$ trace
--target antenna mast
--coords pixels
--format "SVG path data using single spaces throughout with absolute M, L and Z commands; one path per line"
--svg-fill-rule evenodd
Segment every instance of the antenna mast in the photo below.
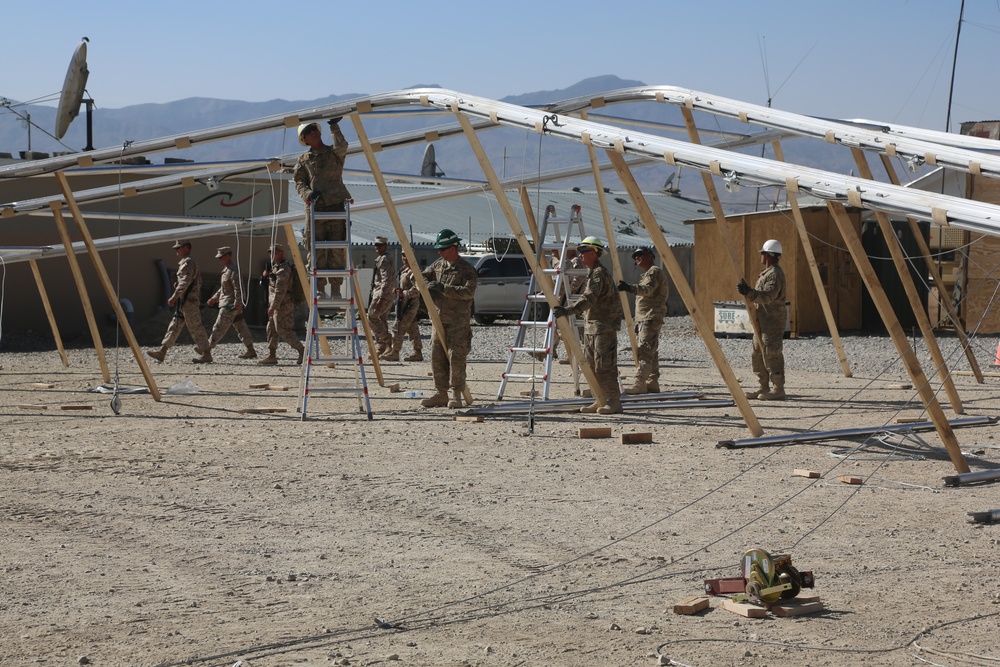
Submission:
M 964 13 L 964 8 L 965 0 L 961 0 L 959 19 L 956 34 L 956 38 L 950 84 L 947 111 L 945 128 L 945 132 L 950 132 L 950 127 L 952 104 L 956 68 L 960 36 Z

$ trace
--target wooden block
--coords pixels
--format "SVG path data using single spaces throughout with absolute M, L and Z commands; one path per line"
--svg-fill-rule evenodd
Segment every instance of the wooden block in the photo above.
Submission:
M 804 602 L 798 602 L 794 600 L 788 600 L 771 606 L 770 610 L 775 616 L 782 617 L 789 617 L 815 613 L 824 609 L 822 601 Z
M 962 376 L 974 376 L 975 374 L 971 371 L 953 371 L 952 374 Z M 981 372 L 983 377 L 988 377 L 995 378 L 1000 377 L 1000 373 L 996 372 Z
M 592 398 L 593 396 L 591 390 L 588 388 L 586 388 L 581 390 L 581 396 L 585 398 Z
M 724 599 L 720 604 L 720 608 L 745 617 L 752 618 L 763 618 L 766 614 L 766 609 L 752 604 L 746 603 L 735 602 L 729 599 Z
M 283 413 L 288 411 L 288 409 L 283 407 L 262 407 L 258 408 L 245 408 L 237 410 L 239 413 L 250 414 L 275 413 Z
M 332 368 L 330 369 L 336 368 L 336 362 L 328 362 L 324 365 L 328 368 Z
M 388 388 L 390 393 L 399 393 L 401 390 L 399 383 L 395 383 L 388 386 Z
M 804 594 L 800 592 L 797 596 L 788 602 L 803 603 L 818 602 L 822 598 L 817 594 Z
M 675 614 L 688 615 L 693 615 L 709 607 L 709 598 L 702 596 L 694 596 L 685 599 L 677 603 L 672 607 Z
M 251 383 L 250 385 L 249 383 L 249 388 L 254 389 L 267 389 L 269 385 L 269 383 Z
M 278 391 L 286 391 L 290 388 L 288 386 L 278 385 L 269 385 L 265 386 L 267 390 Z
M 579 430 L 578 437 L 582 439 L 587 438 L 608 438 L 612 436 L 612 431 L 611 427 L 591 427 L 587 428 L 580 428 Z
M 621 444 L 628 444 L 653 443 L 653 434 L 650 432 L 642 432 L 640 433 L 625 433 L 621 434 Z
M 93 406 L 91 405 L 73 404 L 61 405 L 59 409 L 66 410 L 92 410 Z
M 484 422 L 484 415 L 475 415 L 473 416 L 454 416 L 454 421 L 458 422 L 479 423 Z
M 808 478 L 813 479 L 821 477 L 821 473 L 817 471 L 814 471 L 806 469 L 794 469 L 792 475 L 795 476 Z
M 912 384 L 893 384 L 886 387 L 887 389 L 891 389 L 908 390 L 912 389 Z
M 900 417 L 895 420 L 895 422 L 900 424 L 907 423 L 917 423 L 927 421 L 929 421 L 929 418 L 911 417 Z
M 42 389 L 50 389 L 55 387 L 55 384 L 50 383 L 35 382 L 37 383 L 31 383 L 31 388 Z
M 854 476 L 840 476 L 837 480 L 845 484 L 858 485 L 863 484 L 863 478 Z
M 48 406 L 44 405 L 30 404 L 18 404 L 17 407 L 23 410 L 46 410 Z

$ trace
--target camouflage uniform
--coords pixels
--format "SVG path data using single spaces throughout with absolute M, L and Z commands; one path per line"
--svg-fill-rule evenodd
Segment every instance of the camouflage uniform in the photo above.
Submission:
M 769 383 L 783 390 L 784 380 L 783 336 L 787 319 L 785 274 L 779 265 L 775 264 L 764 269 L 759 276 L 755 286 L 747 294 L 747 299 L 755 304 L 760 328 L 760 340 L 755 336 L 753 341 L 752 368 L 759 379 L 762 388 L 766 391 Z
M 438 312 L 450 358 L 443 348 L 437 330 L 432 335 L 432 370 L 436 389 L 440 393 L 448 390 L 461 391 L 466 384 L 466 359 L 471 350 L 472 332 L 470 320 L 474 296 L 478 281 L 478 275 L 474 267 L 461 257 L 452 264 L 443 258 L 439 259 L 421 273 L 426 281 L 438 281 L 444 285 L 444 292 L 434 296 L 434 305 Z
M 571 295 L 577 295 L 582 294 L 587 282 L 587 275 L 568 275 L 563 277 L 568 283 L 569 291 Z M 585 268 L 579 256 L 575 256 L 566 262 L 562 262 L 561 267 L 564 271 Z M 555 358 L 561 338 L 559 332 L 558 326 L 555 326 L 553 332 L 553 344 L 552 342 L 553 355 Z M 557 294 L 560 305 L 565 306 L 568 302 L 565 293 Z M 569 363 L 569 359 L 564 359 L 562 363 Z M 581 338 L 582 338 L 582 332 L 578 332 Z
M 200 293 L 202 282 L 200 273 L 194 260 L 189 256 L 180 259 L 177 272 L 177 282 L 172 296 L 175 300 L 174 314 L 161 345 L 161 349 L 168 349 L 175 344 L 185 324 L 195 344 L 196 352 L 200 355 L 207 354 L 210 350 L 209 340 L 202 321 L 200 306 Z
M 388 324 L 388 314 L 394 302 L 394 296 L 393 291 L 396 287 L 396 276 L 392 261 L 387 254 L 381 254 L 376 257 L 368 315 L 373 335 L 381 352 L 392 347 L 392 336 Z
M 269 317 L 266 329 L 268 345 L 273 355 L 279 345 L 279 337 L 297 351 L 302 352 L 304 347 L 293 330 L 294 324 L 294 300 L 291 292 L 293 267 L 288 261 L 283 260 L 272 265 L 268 274 L 269 286 L 269 308 L 274 308 L 274 315 Z
M 231 326 L 234 327 L 241 342 L 248 348 L 253 348 L 253 336 L 244 318 L 242 310 L 235 310 L 236 304 L 242 303 L 241 288 L 236 272 L 230 265 L 222 269 L 220 287 L 211 299 L 218 301 L 219 312 L 211 334 L 210 347 L 214 349 L 226 334 Z
M 392 347 L 393 353 L 398 354 L 402 347 L 404 336 L 408 336 L 414 352 L 420 352 L 422 348 L 421 336 L 417 319 L 420 301 L 419 291 L 415 285 L 413 273 L 408 266 L 403 266 L 399 276 L 399 289 L 403 290 L 403 295 L 399 297 L 399 306 L 397 310 L 397 319 L 392 341 Z
M 634 289 L 636 296 L 634 325 L 638 346 L 636 384 L 644 383 L 658 388 L 659 372 L 658 350 L 660 333 L 667 310 L 667 299 L 669 295 L 669 286 L 666 274 L 660 266 L 652 265 L 640 278 Z
M 608 406 L 620 406 L 620 391 L 617 360 L 617 336 L 623 316 L 621 303 L 616 286 L 608 270 L 599 261 L 589 272 L 581 300 L 574 305 L 567 307 L 567 312 L 576 315 L 585 314 L 584 331 L 584 361 L 591 367 L 604 393 Z
M 295 167 L 293 177 L 298 194 L 304 201 L 308 200 L 310 193 L 317 190 L 320 194 L 318 200 L 314 202 L 316 212 L 345 212 L 345 202 L 352 197 L 343 182 L 343 170 L 349 144 L 337 124 L 332 124 L 331 129 L 335 146 L 324 146 L 318 151 L 308 150 L 299 157 Z M 318 241 L 341 241 L 346 239 L 346 220 L 323 220 L 315 222 L 315 236 Z M 346 269 L 346 252 L 340 249 L 332 250 L 328 249 L 316 251 L 316 269 Z M 329 279 L 335 298 L 340 292 L 343 278 L 338 277 Z M 310 239 L 307 233 L 303 239 L 306 250 L 306 268 L 310 271 Z

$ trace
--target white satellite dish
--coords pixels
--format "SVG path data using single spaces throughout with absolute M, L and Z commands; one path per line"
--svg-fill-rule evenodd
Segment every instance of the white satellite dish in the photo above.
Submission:
M 446 175 L 440 170 L 436 161 L 435 150 L 433 143 L 429 143 L 425 148 L 422 163 L 420 175 L 426 178 L 438 178 Z
M 67 71 L 57 111 L 55 130 L 56 139 L 61 139 L 65 134 L 70 124 L 79 114 L 89 73 L 86 62 L 88 38 L 84 37 L 74 53 Z

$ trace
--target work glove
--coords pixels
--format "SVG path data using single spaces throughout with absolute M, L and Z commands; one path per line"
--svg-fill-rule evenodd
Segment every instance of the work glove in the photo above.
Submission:
M 322 193 L 318 190 L 311 190 L 308 196 L 308 203 L 314 203 L 322 197 Z
M 634 292 L 635 288 L 630 284 L 623 280 L 618 282 L 617 288 L 619 292 Z
M 328 124 L 331 128 L 331 129 L 337 126 L 341 120 L 341 117 L 335 117 L 328 120 Z
M 552 308 L 552 312 L 555 318 L 565 317 L 569 315 L 569 310 L 565 307 L 561 306 L 557 306 Z
M 741 279 L 740 283 L 737 286 L 737 290 L 740 295 L 746 296 L 749 292 L 751 288 L 745 280 L 746 279 Z
M 432 296 L 440 295 L 444 293 L 445 286 L 442 282 L 438 281 L 431 281 L 427 283 L 427 288 Z

